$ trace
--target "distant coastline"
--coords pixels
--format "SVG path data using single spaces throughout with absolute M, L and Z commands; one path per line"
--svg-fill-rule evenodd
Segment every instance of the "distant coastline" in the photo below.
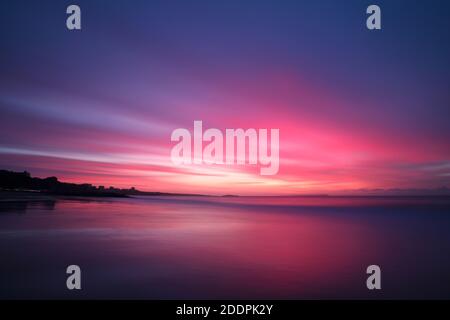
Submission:
M 86 183 L 80 184 L 60 182 L 56 176 L 44 178 L 32 177 L 30 173 L 26 171 L 21 172 L 17 172 L 5 170 L 0 170 L 0 191 L 8 192 L 27 193 L 32 194 L 34 193 L 54 195 L 93 197 L 127 197 L 135 195 L 156 196 L 207 196 L 200 194 L 186 194 L 174 193 L 152 192 L 141 191 L 134 188 L 134 187 L 127 189 L 116 188 L 112 186 L 108 187 L 100 186 L 96 186 Z
M 44 178 L 32 177 L 30 173 L 26 171 L 20 172 L 5 170 L 0 170 L 0 193 L 25 193 L 30 194 L 71 196 L 90 197 L 117 197 L 121 198 L 133 196 L 190 196 L 213 197 L 231 198 L 240 197 L 247 197 L 243 195 L 228 194 L 220 195 L 194 194 L 184 193 L 172 193 L 152 191 L 142 191 L 132 187 L 128 189 L 124 188 L 97 186 L 86 183 L 79 184 L 62 182 L 55 176 Z M 443 187 L 431 189 L 366 189 L 346 190 L 337 192 L 316 194 L 261 195 L 259 197 L 327 197 L 428 197 L 432 196 L 441 197 L 450 197 L 450 188 L 443 186 Z

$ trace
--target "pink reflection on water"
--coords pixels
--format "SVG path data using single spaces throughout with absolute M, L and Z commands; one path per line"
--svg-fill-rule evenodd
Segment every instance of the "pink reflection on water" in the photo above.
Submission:
M 90 293 L 102 297 L 110 297 L 109 287 L 119 287 L 122 297 L 177 298 L 304 298 L 327 297 L 359 297 L 367 295 L 365 284 L 365 269 L 370 263 L 395 261 L 399 251 L 404 251 L 402 238 L 397 234 L 400 228 L 392 208 L 404 206 L 405 200 L 399 199 L 378 200 L 337 198 L 265 198 L 263 202 L 261 198 L 144 197 L 129 199 L 91 200 L 57 200 L 51 210 L 37 206 L 24 215 L 7 215 L 3 217 L 4 235 L 15 236 L 15 243 L 40 248 L 39 254 L 52 264 L 61 261 L 78 261 L 89 268 L 94 284 Z M 369 215 L 365 212 L 378 206 L 381 210 Z M 412 239 L 406 231 L 402 235 L 408 243 Z M 383 218 L 386 205 L 389 218 Z M 416 256 L 405 255 L 402 259 L 409 259 Z M 425 226 L 424 221 L 420 221 L 420 227 Z M 410 229 L 416 226 L 405 224 Z
M 247 294 L 261 294 L 274 297 L 288 297 L 299 292 L 336 286 L 343 280 L 342 275 L 348 275 L 356 259 L 364 261 L 364 248 L 370 240 L 370 229 L 365 225 L 330 217 L 305 213 L 300 215 L 284 213 L 280 210 L 260 211 L 241 206 L 241 199 L 218 199 L 228 204 L 238 202 L 238 206 L 219 206 L 206 203 L 198 203 L 143 200 L 134 201 L 129 199 L 105 201 L 63 201 L 56 203 L 56 212 L 47 212 L 49 219 L 33 219 L 32 224 L 34 229 L 56 230 L 63 231 L 72 236 L 83 237 L 82 241 L 89 241 L 89 252 L 109 251 L 120 259 L 133 261 L 142 268 L 151 270 L 155 255 L 160 260 L 192 278 L 201 276 L 212 277 L 216 287 L 222 287 L 221 291 L 228 292 L 244 287 Z M 271 204 L 280 204 L 279 198 Z M 292 199 L 283 200 L 290 204 Z M 340 274 L 341 281 L 335 275 Z M 127 277 L 125 270 L 122 277 Z

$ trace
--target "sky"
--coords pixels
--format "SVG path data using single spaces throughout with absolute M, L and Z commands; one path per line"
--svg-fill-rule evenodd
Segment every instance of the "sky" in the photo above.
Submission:
M 26 171 L 38 177 L 57 176 L 61 181 L 139 189 L 149 191 L 255 195 L 330 193 L 363 189 L 423 189 L 450 187 L 450 38 L 450 3 L 446 1 L 328 1 L 247 0 L 121 1 L 7 1 L 0 2 L 0 169 Z M 280 166 L 277 175 L 262 176 L 256 165 L 174 165 L 169 157 L 172 149 L 171 133 L 178 128 L 193 130 L 194 120 L 202 120 L 204 128 L 256 128 L 278 128 L 280 133 Z M 81 7 L 82 30 L 70 31 L 66 28 L 66 6 L 76 3 Z M 366 7 L 375 3 L 381 7 L 382 30 L 370 31 L 366 28 Z

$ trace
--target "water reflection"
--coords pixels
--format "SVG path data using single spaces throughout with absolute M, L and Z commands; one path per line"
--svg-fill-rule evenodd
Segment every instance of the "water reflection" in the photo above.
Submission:
M 450 248 L 450 198 L 270 198 L 152 197 L 126 199 L 56 199 L 52 202 L 31 202 L 24 207 L 28 215 L 1 215 L 0 220 L 0 255 L 8 258 L 8 264 L 0 265 L 0 297 L 15 298 L 33 297 L 46 298 L 72 298 L 74 294 L 65 289 L 65 267 L 70 264 L 81 265 L 83 272 L 84 289 L 75 297 L 90 298 L 318 298 L 380 298 L 450 297 L 449 277 L 450 259 L 446 253 Z M 383 272 L 383 292 L 368 292 L 365 286 L 365 268 L 371 264 L 380 264 Z M 1 212 L 13 212 L 9 205 L 1 202 Z
M 30 211 L 35 210 L 54 210 L 56 201 L 54 200 L 27 200 L 23 201 L 0 201 L 0 214 L 5 213 L 12 213 L 23 214 L 30 210 Z

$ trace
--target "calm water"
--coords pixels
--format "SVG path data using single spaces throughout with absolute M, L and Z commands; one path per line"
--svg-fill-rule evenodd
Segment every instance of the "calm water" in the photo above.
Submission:
M 360 198 L 352 197 L 270 198 L 141 197 L 125 199 L 68 199 L 13 201 L 0 200 L 0 298 L 207 298 L 277 298 L 450 298 L 450 198 Z M 375 292 L 366 290 L 366 266 L 377 263 L 382 268 L 382 290 Z M 82 291 L 67 291 L 65 268 L 72 263 L 82 268 Z

